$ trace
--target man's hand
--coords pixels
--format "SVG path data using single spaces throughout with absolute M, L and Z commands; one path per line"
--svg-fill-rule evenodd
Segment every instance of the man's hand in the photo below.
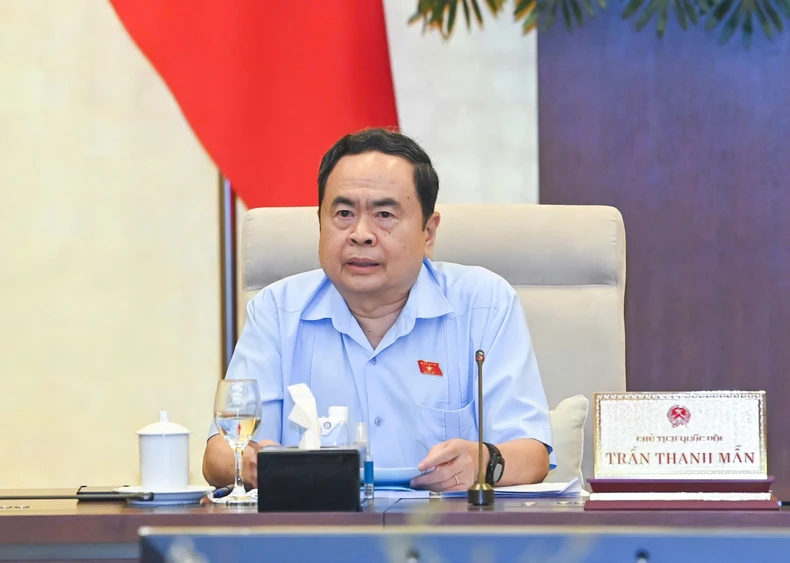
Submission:
M 418 469 L 423 472 L 430 471 L 411 480 L 411 488 L 423 488 L 438 492 L 468 490 L 477 479 L 478 443 L 459 439 L 452 439 L 434 446 L 428 453 L 425 459 L 418 464 Z M 485 448 L 483 464 L 487 464 L 488 454 L 487 448 Z
M 257 479 L 258 475 L 257 464 L 257 454 L 260 449 L 269 446 L 276 446 L 280 444 L 270 440 L 263 440 L 259 442 L 250 442 L 243 452 L 242 474 L 245 484 L 252 488 L 257 488 Z

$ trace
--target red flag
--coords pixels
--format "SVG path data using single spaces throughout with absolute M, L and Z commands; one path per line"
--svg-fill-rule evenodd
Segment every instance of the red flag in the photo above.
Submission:
M 418 360 L 418 364 L 421 374 L 424 374 L 438 376 L 443 376 L 443 373 L 440 367 L 439 363 L 421 360 Z
M 342 135 L 369 126 L 398 126 L 382 0 L 325 0 L 306 2 L 279 0 L 168 0 L 164 1 L 110 0 L 130 35 L 163 78 L 202 145 L 248 207 L 317 205 L 316 175 L 322 154 Z

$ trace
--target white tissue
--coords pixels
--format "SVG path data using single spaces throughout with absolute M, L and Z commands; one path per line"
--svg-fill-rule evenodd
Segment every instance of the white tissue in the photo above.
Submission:
M 298 448 L 306 450 L 319 449 L 321 445 L 321 433 L 316 401 L 309 387 L 303 383 L 292 385 L 287 388 L 294 402 L 294 406 L 289 415 L 288 419 L 304 429 Z

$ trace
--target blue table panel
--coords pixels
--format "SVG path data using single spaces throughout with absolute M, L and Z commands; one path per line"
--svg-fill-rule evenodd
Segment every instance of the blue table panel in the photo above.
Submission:
M 392 530 L 367 530 L 343 528 L 318 528 L 311 530 L 282 530 L 255 528 L 141 529 L 141 554 L 143 563 L 175 562 L 179 561 L 245 563 L 252 561 L 338 563 L 420 563 L 424 562 L 483 563 L 511 562 L 604 563 L 738 563 L 790 561 L 790 533 L 775 531 L 718 529 L 682 530 L 677 529 L 545 528 L 536 529 L 512 528 L 498 530 L 454 527 L 440 530 L 411 530 L 407 528 Z

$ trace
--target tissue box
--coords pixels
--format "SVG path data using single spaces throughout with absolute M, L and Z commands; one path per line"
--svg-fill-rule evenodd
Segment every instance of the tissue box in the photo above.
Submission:
M 358 449 L 324 448 L 312 450 L 284 447 L 268 447 L 258 451 L 258 512 L 352 512 L 361 510 L 360 493 L 360 453 Z

